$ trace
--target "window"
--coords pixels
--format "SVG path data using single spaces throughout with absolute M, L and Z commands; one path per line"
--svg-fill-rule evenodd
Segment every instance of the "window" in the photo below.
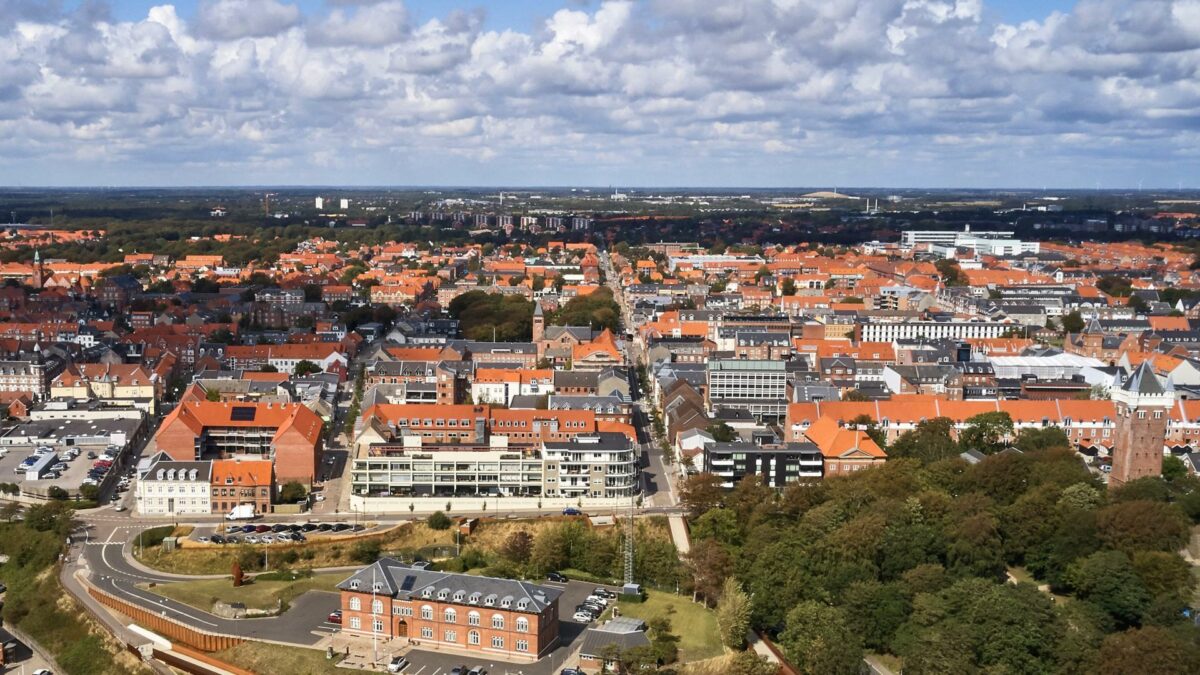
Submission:
M 361 629 L 361 619 L 358 617 L 350 617 L 350 627 L 356 630 Z
M 372 614 L 382 614 L 384 611 L 383 603 L 382 600 L 377 599 L 372 601 Z
M 472 626 L 480 626 L 480 614 L 474 611 L 470 611 L 468 615 L 468 624 Z
M 518 617 L 515 624 L 517 632 L 528 632 L 529 628 L 529 621 L 524 617 Z
M 384 631 L 384 623 L 382 619 L 375 618 L 373 622 L 373 632 L 379 633 Z
M 423 627 L 421 630 L 421 637 L 424 639 L 433 639 L 434 633 L 432 627 Z
M 517 640 L 515 644 L 516 644 L 516 650 L 522 652 L 528 651 L 528 641 L 524 640 Z
M 457 635 L 456 631 L 452 630 L 446 630 L 444 633 L 444 641 L 449 642 L 457 642 Z
M 456 611 L 451 608 L 447 608 L 444 612 L 444 621 L 447 623 L 456 623 Z
M 504 641 L 503 637 L 499 636 L 494 636 L 492 639 L 492 648 L 503 649 L 504 645 Z
M 361 599 L 357 597 L 351 597 L 349 603 L 349 609 L 352 611 L 357 611 L 361 610 Z
M 431 606 L 426 605 L 421 607 L 421 619 L 428 620 L 433 620 L 433 610 Z
M 468 634 L 468 643 L 472 645 L 480 645 L 480 633 L 475 630 L 471 630 Z
M 497 629 L 503 629 L 505 624 L 504 617 L 499 614 L 495 614 L 492 618 L 492 628 Z

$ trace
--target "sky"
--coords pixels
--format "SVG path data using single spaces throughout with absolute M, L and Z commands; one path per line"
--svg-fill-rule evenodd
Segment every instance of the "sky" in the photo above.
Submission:
M 681 187 L 749 187 L 1200 188 L 1200 0 L 176 0 L 0 0 L 0 186 L 207 185 L 413 185 Z

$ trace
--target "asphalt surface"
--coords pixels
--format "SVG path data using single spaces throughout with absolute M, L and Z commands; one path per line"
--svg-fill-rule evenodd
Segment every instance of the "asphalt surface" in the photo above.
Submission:
M 283 615 L 276 617 L 248 619 L 224 619 L 182 603 L 158 595 L 138 586 L 150 583 L 168 584 L 180 581 L 175 577 L 151 572 L 132 566 L 126 558 L 137 532 L 141 527 L 114 527 L 101 525 L 89 531 L 87 541 L 74 543 L 71 556 L 81 555 L 92 573 L 91 580 L 97 587 L 133 604 L 183 622 L 200 630 L 275 641 L 299 645 L 314 645 L 332 628 L 323 619 L 341 604 L 337 593 L 309 592 L 297 598 Z

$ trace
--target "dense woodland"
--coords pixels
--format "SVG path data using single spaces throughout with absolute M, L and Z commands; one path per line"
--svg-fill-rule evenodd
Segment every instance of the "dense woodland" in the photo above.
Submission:
M 459 320 L 462 333 L 468 340 L 527 341 L 531 339 L 534 303 L 520 296 L 485 292 L 480 290 L 467 292 L 453 299 L 447 308 L 451 316 Z M 545 316 L 547 325 L 589 326 L 597 330 L 607 329 L 616 331 L 619 323 L 620 309 L 614 300 L 611 290 L 605 287 L 586 295 L 574 297 L 556 310 L 547 312 Z
M 966 444 L 993 453 L 974 466 L 956 456 L 963 446 L 950 438 L 945 420 L 933 420 L 892 444 L 893 459 L 879 468 L 815 484 L 791 486 L 780 495 L 752 480 L 743 480 L 732 493 L 720 490 L 712 476 L 702 474 L 689 480 L 683 495 L 690 510 L 694 548 L 687 561 L 697 595 L 719 606 L 749 597 L 748 623 L 773 635 L 802 673 L 855 674 L 866 651 L 902 657 L 905 673 L 1183 673 L 1200 671 L 1200 631 L 1185 614 L 1196 598 L 1192 566 L 1179 554 L 1200 516 L 1200 480 L 1186 475 L 1181 462 L 1168 458 L 1163 479 L 1142 479 L 1111 493 L 1088 471 L 1057 429 L 1021 433 L 1017 443 L 1025 452 L 1006 451 L 992 434 L 1004 431 L 1004 419 L 979 420 Z

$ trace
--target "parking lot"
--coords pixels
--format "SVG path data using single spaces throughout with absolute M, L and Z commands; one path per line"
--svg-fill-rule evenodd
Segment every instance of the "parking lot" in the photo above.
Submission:
M 19 484 L 23 491 L 44 495 L 51 486 L 58 486 L 72 495 L 77 494 L 80 487 L 88 477 L 88 473 L 99 459 L 106 446 L 43 446 L 53 448 L 54 454 L 61 457 L 67 450 L 76 449 L 80 452 L 74 460 L 58 460 L 65 466 L 58 477 L 38 480 L 27 480 L 25 470 L 19 469 L 24 461 L 35 453 L 38 446 L 5 446 L 6 453 L 0 460 L 0 482 L 7 482 Z M 98 459 L 88 459 L 88 452 L 96 454 Z
M 189 534 L 189 539 L 199 543 L 272 543 L 293 544 L 299 542 L 289 537 L 293 534 L 300 534 L 303 538 L 298 541 L 315 541 L 333 537 L 341 537 L 366 534 L 378 530 L 379 526 L 340 521 L 297 523 L 265 523 L 256 521 L 251 523 L 243 522 L 232 522 L 198 526 Z M 270 541 L 262 541 L 263 536 L 270 536 Z M 280 534 L 290 535 L 280 540 Z M 236 537 L 234 541 L 229 540 L 230 536 Z M 222 539 L 212 539 L 215 535 Z M 236 532 L 232 528 L 239 528 Z
M 575 665 L 580 638 L 589 625 L 571 619 L 575 607 L 583 601 L 598 584 L 571 581 L 566 584 L 542 582 L 545 586 L 562 589 L 563 593 L 559 598 L 560 632 L 559 645 L 548 655 L 535 663 L 509 663 L 498 661 L 490 655 L 469 656 L 459 652 L 453 653 L 423 648 L 395 652 L 405 654 L 411 664 L 402 671 L 404 675 L 448 675 L 457 666 L 473 667 L 482 666 L 489 675 L 558 675 L 562 668 Z M 380 653 L 385 662 L 392 654 Z M 606 587 L 615 592 L 620 590 L 614 587 Z

